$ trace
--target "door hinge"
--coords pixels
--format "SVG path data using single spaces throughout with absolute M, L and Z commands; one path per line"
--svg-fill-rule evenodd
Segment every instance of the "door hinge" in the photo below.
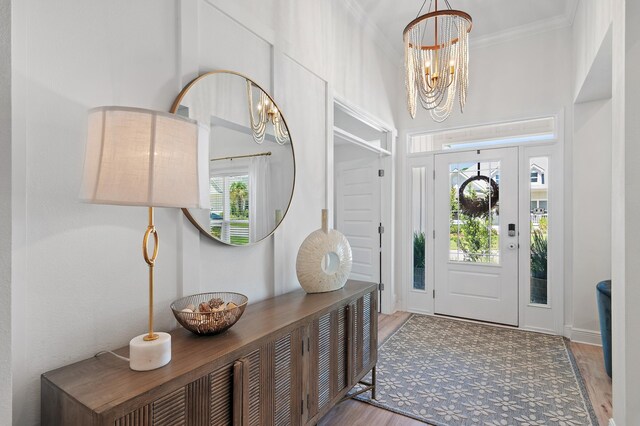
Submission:
M 307 340 L 307 350 L 309 353 L 310 349 L 310 337 L 308 337 Z
M 378 172 L 378 176 L 380 177 L 384 177 L 384 173 L 385 175 L 384 169 L 379 169 Z
M 379 285 L 379 289 L 380 291 L 384 291 L 385 285 L 384 287 L 384 283 L 380 283 Z
M 432 233 L 433 239 L 435 239 L 435 230 L 433 230 Z
M 433 298 L 435 298 L 435 289 L 433 289 L 432 292 Z
M 305 413 L 304 412 L 304 400 L 301 399 L 301 414 Z
M 310 398 L 308 392 L 307 395 L 307 410 L 310 410 Z
M 301 355 L 304 355 L 304 340 L 302 340 L 301 343 Z
M 434 168 L 433 173 L 433 178 L 435 181 L 436 176 L 436 172 Z
M 384 226 L 380 225 L 378 228 L 378 232 L 379 234 L 383 234 L 384 232 Z

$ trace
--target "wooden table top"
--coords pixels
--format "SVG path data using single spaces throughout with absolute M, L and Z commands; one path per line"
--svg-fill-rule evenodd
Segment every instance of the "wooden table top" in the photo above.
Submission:
M 143 395 L 153 398 L 162 396 L 168 386 L 175 388 L 183 386 L 212 371 L 213 367 L 223 366 L 234 361 L 239 357 L 259 347 L 277 331 L 287 333 L 311 318 L 320 316 L 348 300 L 357 298 L 376 289 L 377 284 L 353 280 L 349 280 L 343 289 L 327 293 L 307 294 L 301 289 L 253 304 L 249 303 L 243 315 L 236 324 L 223 334 L 212 336 L 197 336 L 181 327 L 170 332 L 172 339 L 172 361 L 166 366 L 152 371 L 142 372 L 130 370 L 128 363 L 108 353 L 81 361 L 43 374 L 43 378 L 95 412 L 100 413 L 131 399 Z M 128 345 L 114 352 L 128 357 Z

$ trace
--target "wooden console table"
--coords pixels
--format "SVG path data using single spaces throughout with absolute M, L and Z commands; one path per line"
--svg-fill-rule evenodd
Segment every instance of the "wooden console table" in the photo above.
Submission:
M 372 369 L 374 374 L 371 390 L 375 393 L 375 365 L 377 361 L 377 284 L 349 280 L 343 289 L 333 292 L 309 295 L 300 290 L 253 304 L 249 304 L 242 318 L 227 332 L 218 336 L 198 337 L 182 328 L 172 331 L 172 361 L 165 367 L 147 372 L 130 371 L 127 362 L 107 353 L 43 374 L 41 380 L 42 425 L 123 426 L 166 425 L 285 425 L 314 424 L 336 404 Z M 115 352 L 127 357 L 128 347 L 119 349 Z

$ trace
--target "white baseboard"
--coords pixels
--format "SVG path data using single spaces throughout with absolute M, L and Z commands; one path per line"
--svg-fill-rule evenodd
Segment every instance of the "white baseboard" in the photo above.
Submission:
M 433 316 L 433 312 L 429 311 L 430 310 L 418 309 L 407 309 L 406 312 L 424 315 L 429 315 Z
M 520 327 L 519 329 L 521 330 L 535 332 L 544 334 L 557 335 L 558 333 L 553 330 L 544 328 L 534 327 Z
M 565 337 L 575 342 L 588 344 L 592 345 L 601 346 L 602 343 L 601 338 L 601 334 L 599 331 L 587 330 L 588 329 L 575 328 L 569 325 L 565 325 L 564 332 Z

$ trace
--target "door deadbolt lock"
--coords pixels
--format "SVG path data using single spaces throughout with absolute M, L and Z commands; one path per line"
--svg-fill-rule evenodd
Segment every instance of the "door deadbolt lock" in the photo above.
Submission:
M 515 237 L 516 235 L 516 228 L 515 224 L 511 223 L 509 224 L 508 225 L 508 236 L 511 237 Z

